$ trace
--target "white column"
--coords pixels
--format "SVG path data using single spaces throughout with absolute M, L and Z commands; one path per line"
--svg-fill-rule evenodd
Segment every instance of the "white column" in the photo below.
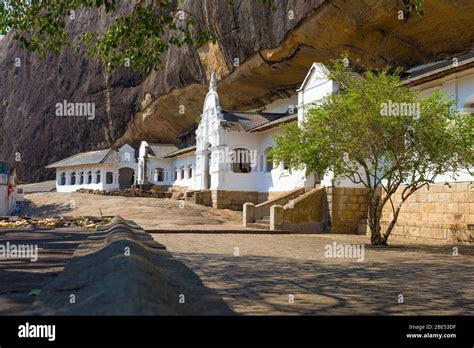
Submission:
M 118 184 L 119 182 L 119 174 L 118 169 L 117 171 L 113 171 L 113 182 L 114 184 Z
M 207 188 L 206 187 L 207 183 L 207 179 L 208 163 L 208 156 L 207 151 L 203 151 L 200 157 L 200 165 L 201 171 L 200 169 L 201 179 L 201 189 Z
M 70 171 L 68 170 L 66 170 L 64 171 L 65 175 L 65 183 L 66 185 L 70 185 L 71 181 L 70 183 Z
M 137 169 L 136 178 L 137 184 L 143 184 L 144 180 L 144 176 L 143 165 L 144 161 L 141 159 L 138 160 Z

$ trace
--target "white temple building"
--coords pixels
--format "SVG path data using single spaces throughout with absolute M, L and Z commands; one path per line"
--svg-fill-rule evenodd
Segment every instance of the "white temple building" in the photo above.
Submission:
M 244 203 L 249 201 L 262 202 L 300 187 L 314 187 L 314 176 L 306 177 L 304 171 L 289 171 L 285 163 L 273 163 L 267 156 L 268 152 L 274 145 L 273 136 L 281 131 L 281 124 L 296 121 L 302 116 L 305 103 L 301 104 L 300 111 L 296 111 L 297 96 L 267 106 L 264 112 L 256 111 L 241 112 L 222 110 L 218 96 L 216 75 L 212 74 L 209 90 L 206 96 L 200 121 L 195 132 L 195 136 L 189 136 L 191 129 L 179 136 L 184 146 L 179 147 L 174 145 L 141 143 L 138 161 L 138 184 L 170 185 L 184 187 L 190 190 L 209 190 L 212 195 L 212 205 L 216 207 L 240 209 Z M 314 64 L 308 76 L 305 86 L 300 92 L 301 97 L 316 84 L 322 88 L 310 93 L 314 93 L 313 98 L 307 100 L 308 103 L 335 91 L 335 85 L 330 81 L 320 81 L 313 76 L 322 74 L 323 66 Z
M 90 189 L 105 190 L 126 189 L 131 187 L 135 181 L 135 173 L 137 168 L 135 151 L 130 145 L 125 145 L 118 149 L 110 149 L 80 153 L 49 165 L 45 168 L 51 168 L 56 170 L 56 186 L 57 192 L 71 192 L 80 189 Z
M 239 209 L 246 202 L 260 203 L 280 196 L 299 188 L 313 188 L 317 184 L 321 187 L 345 187 L 352 188 L 363 187 L 343 178 L 334 178 L 331 173 L 327 173 L 321 178 L 315 175 L 306 176 L 304 170 L 289 171 L 285 163 L 272 163 L 267 156 L 268 151 L 274 146 L 273 136 L 282 131 L 281 125 L 290 122 L 301 122 L 308 107 L 329 95 L 338 92 L 338 85 L 327 78 L 327 70 L 322 64 L 314 63 L 311 67 L 301 86 L 291 98 L 279 100 L 265 107 L 264 111 L 226 111 L 221 106 L 217 89 L 216 74 L 212 75 L 208 92 L 205 99 L 200 121 L 195 131 L 195 137 L 189 136 L 195 129 L 188 130 L 179 136 L 182 145 L 141 143 L 139 151 L 137 185 L 148 184 L 168 186 L 177 186 L 196 191 L 210 190 L 212 197 L 212 205 L 216 207 Z M 474 69 L 471 64 L 472 59 L 461 60 L 454 70 L 443 62 L 411 69 L 409 77 L 402 82 L 423 96 L 437 89 L 444 91 L 456 100 L 459 108 L 462 112 L 474 112 Z M 458 181 L 473 180 L 469 174 L 462 172 Z M 440 182 L 447 178 L 438 178 Z M 435 69 L 441 64 L 441 68 Z
M 367 191 L 361 184 L 357 185 L 345 178 L 334 178 L 332 174 L 316 175 L 300 170 L 290 171 L 285 162 L 273 163 L 268 156 L 268 151 L 275 146 L 274 136 L 282 132 L 284 123 L 303 122 L 307 109 L 332 94 L 338 93 L 338 85 L 327 78 L 327 71 L 323 64 L 313 63 L 299 89 L 290 98 L 277 100 L 261 109 L 242 112 L 225 110 L 221 105 L 217 89 L 217 75 L 212 74 L 199 123 L 177 136 L 176 144 L 141 142 L 136 160 L 134 149 L 128 145 L 119 148 L 83 153 L 52 164 L 47 167 L 56 169 L 56 184 L 58 192 L 70 192 L 81 188 L 105 190 L 129 189 L 133 184 L 144 189 L 189 191 L 195 202 L 217 208 L 243 209 L 243 222 L 245 226 L 275 230 L 288 230 L 337 233 L 365 233 L 367 229 Z M 410 238 L 445 239 L 454 238 L 451 229 L 454 224 L 463 230 L 465 240 L 474 237 L 469 234 L 474 225 L 474 215 L 472 211 L 474 177 L 466 171 L 458 173 L 454 181 L 449 173 L 438 178 L 431 190 L 425 189 L 415 195 L 401 212 L 394 234 Z M 455 101 L 458 109 L 465 114 L 474 115 L 474 52 L 458 57 L 455 64 L 449 60 L 428 64 L 410 69 L 401 83 L 425 97 L 435 91 L 443 91 Z M 391 211 L 384 211 L 382 225 L 388 223 Z M 450 189 L 446 188 L 445 182 L 451 182 Z
M 117 150 L 110 149 L 79 154 L 47 166 L 56 169 L 57 192 L 69 192 L 82 188 L 108 190 L 129 188 L 133 183 L 140 187 L 161 186 L 163 190 L 172 187 L 195 192 L 196 202 L 220 208 L 242 209 L 244 203 L 260 204 L 290 194 L 296 190 L 301 193 L 317 187 L 352 188 L 362 188 L 345 178 L 334 178 L 329 172 L 324 175 L 306 174 L 304 170 L 289 170 L 285 162 L 273 163 L 268 156 L 268 152 L 275 144 L 273 136 L 282 132 L 282 125 L 291 122 L 300 122 L 304 119 L 307 109 L 327 96 L 338 92 L 337 84 L 327 78 L 327 71 L 323 64 L 313 63 L 299 89 L 290 98 L 278 100 L 261 109 L 242 112 L 223 109 L 218 95 L 216 74 L 212 74 L 208 91 L 203 104 L 203 110 L 198 124 L 178 135 L 176 144 L 168 144 L 141 142 L 136 160 L 133 147 L 126 145 Z M 423 96 L 437 90 L 444 91 L 454 99 L 461 112 L 472 114 L 474 110 L 474 53 L 458 59 L 456 66 L 450 61 L 438 62 L 410 69 L 402 83 Z M 460 174 L 456 182 L 466 182 L 474 180 L 468 172 Z M 439 183 L 450 178 L 446 176 L 438 178 Z

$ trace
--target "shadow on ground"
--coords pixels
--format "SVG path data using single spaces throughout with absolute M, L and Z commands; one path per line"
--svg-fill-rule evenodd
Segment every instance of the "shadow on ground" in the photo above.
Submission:
M 74 253 L 77 247 L 82 241 L 86 239 L 90 232 L 69 230 L 28 230 L 7 230 L 0 234 L 0 244 L 5 245 L 7 241 L 12 245 L 38 245 L 38 259 L 35 263 L 28 259 L 0 259 L 0 315 L 11 314 L 17 314 L 30 305 L 36 300 L 35 296 L 30 294 L 31 291 L 41 289 L 60 274 Z
M 454 257 L 436 260 L 436 256 L 431 251 L 429 259 L 418 258 L 414 259 L 403 257 L 392 262 L 332 260 L 300 260 L 288 258 L 253 256 L 231 256 L 219 254 L 191 253 L 173 252 L 173 255 L 184 262 L 200 276 L 206 286 L 214 287 L 235 312 L 250 314 L 293 314 L 340 315 L 474 315 L 474 285 L 472 281 L 474 266 L 473 262 L 461 263 Z M 428 246 L 425 251 L 432 250 Z
M 69 204 L 62 203 L 46 204 L 37 205 L 30 200 L 25 200 L 25 205 L 22 211 L 31 216 L 30 212 L 34 212 L 34 217 L 50 217 L 59 216 L 65 214 L 71 213 L 73 210 Z

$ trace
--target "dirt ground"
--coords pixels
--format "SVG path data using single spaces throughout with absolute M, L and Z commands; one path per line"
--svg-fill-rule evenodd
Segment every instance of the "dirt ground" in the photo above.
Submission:
M 226 229 L 242 229 L 242 213 L 225 209 L 214 209 L 186 201 L 184 207 L 180 207 L 178 200 L 168 199 L 107 196 L 79 193 L 42 192 L 25 195 L 26 205 L 25 213 L 29 216 L 47 217 L 63 215 L 68 216 L 91 216 L 110 215 L 119 215 L 126 219 L 132 220 L 146 230 L 161 229 L 206 229 L 211 230 Z

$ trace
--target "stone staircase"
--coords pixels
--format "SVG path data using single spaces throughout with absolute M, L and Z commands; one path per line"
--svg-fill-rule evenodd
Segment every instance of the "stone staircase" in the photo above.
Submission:
M 270 216 L 263 216 L 262 218 L 253 223 L 249 223 L 248 222 L 247 227 L 253 228 L 266 230 L 270 230 Z

